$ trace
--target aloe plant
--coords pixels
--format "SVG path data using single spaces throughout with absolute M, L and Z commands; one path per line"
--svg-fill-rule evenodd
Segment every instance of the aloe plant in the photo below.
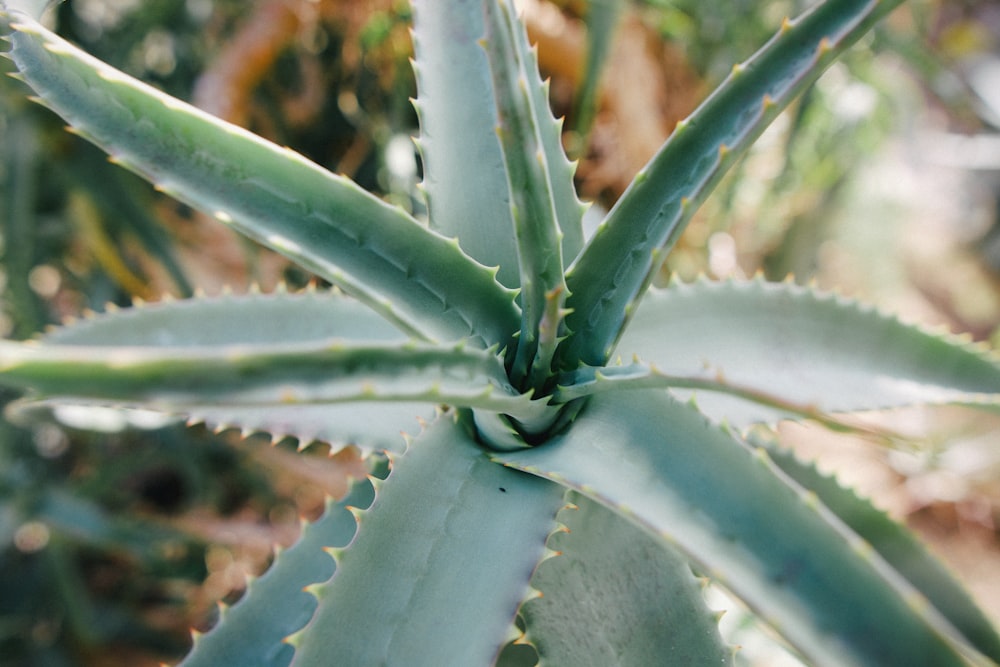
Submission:
M 418 220 L 304 158 L 169 97 L 87 56 L 6 2 L 2 21 L 18 76 L 77 132 L 165 192 L 290 258 L 334 286 L 331 290 L 203 296 L 92 315 L 26 343 L 0 341 L 0 382 L 27 391 L 23 406 L 75 405 L 158 410 L 214 426 L 361 448 L 374 472 L 312 524 L 209 632 L 197 637 L 184 665 L 438 665 L 527 664 L 570 665 L 729 664 L 733 658 L 701 593 L 705 578 L 728 590 L 811 664 L 823 665 L 990 665 L 1000 661 L 1000 637 L 962 588 L 905 531 L 863 501 L 778 448 L 741 436 L 743 426 L 782 418 L 836 421 L 839 413 L 926 403 L 995 406 L 1000 402 L 1000 363 L 980 349 L 906 325 L 870 308 L 788 283 L 702 281 L 652 288 L 653 276 L 699 204 L 769 123 L 840 54 L 897 5 L 899 0 L 831 0 L 782 25 L 775 37 L 744 63 L 673 134 L 591 236 L 582 231 L 583 210 L 525 31 L 506 0 L 414 0 L 415 73 L 428 220 Z

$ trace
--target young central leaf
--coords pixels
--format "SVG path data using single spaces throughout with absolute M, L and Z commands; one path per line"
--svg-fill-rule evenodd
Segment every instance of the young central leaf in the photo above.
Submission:
M 510 197 L 520 274 L 522 319 L 519 337 L 509 363 L 513 385 L 541 389 L 551 375 L 551 365 L 557 342 L 558 323 L 567 294 L 561 244 L 562 234 L 555 196 L 558 179 L 568 180 L 571 175 L 553 170 L 549 164 L 560 159 L 559 126 L 551 120 L 545 86 L 540 82 L 536 59 L 529 47 L 524 29 L 516 20 L 508 3 L 487 4 L 484 45 L 490 66 L 499 121 L 497 132 L 501 145 Z M 551 138 L 547 143 L 545 133 L 555 136 L 555 152 Z

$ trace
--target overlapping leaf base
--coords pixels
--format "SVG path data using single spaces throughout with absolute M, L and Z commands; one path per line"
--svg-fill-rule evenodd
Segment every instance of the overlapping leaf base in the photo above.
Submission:
M 429 215 L 426 224 L 297 155 L 175 100 L 91 58 L 4 3 L 0 19 L 19 78 L 74 128 L 155 186 L 280 253 L 342 290 L 194 298 L 91 316 L 27 343 L 0 341 L 0 383 L 29 392 L 24 403 L 154 409 L 216 426 L 351 446 L 391 460 L 391 471 L 360 482 L 302 535 L 194 647 L 185 665 L 505 665 L 575 666 L 731 663 L 692 568 L 732 591 L 812 664 L 929 667 L 1000 663 L 1000 638 L 959 587 L 910 537 L 862 501 L 778 450 L 747 441 L 675 397 L 694 390 L 707 415 L 737 427 L 782 418 L 811 418 L 835 425 L 838 413 L 924 403 L 959 403 L 995 407 L 1000 401 L 1000 365 L 992 355 L 841 300 L 790 285 L 698 283 L 649 292 L 652 277 L 698 205 L 780 111 L 899 0 L 830 0 L 782 26 L 773 40 L 734 72 L 656 155 L 590 239 L 584 238 L 572 176 L 525 31 L 508 0 L 414 0 L 417 106 Z

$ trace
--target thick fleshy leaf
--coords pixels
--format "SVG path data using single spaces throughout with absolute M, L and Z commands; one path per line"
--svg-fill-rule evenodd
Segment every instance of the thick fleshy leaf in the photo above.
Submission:
M 420 137 L 417 143 L 424 163 L 424 181 L 422 186 L 426 193 L 431 227 L 447 236 L 457 237 L 462 248 L 486 266 L 498 266 L 497 280 L 512 289 L 520 285 L 514 229 L 502 156 L 496 132 L 498 122 L 486 56 L 480 43 L 484 35 L 484 13 L 478 8 L 468 10 L 469 0 L 414 0 L 413 5 L 413 34 L 418 97 L 415 104 L 420 120 Z
M 528 600 L 520 610 L 526 626 L 526 638 L 538 650 L 540 665 L 585 667 L 671 665 L 731 665 L 732 651 L 724 645 L 718 632 L 717 615 L 706 608 L 702 584 L 693 575 L 687 560 L 624 518 L 584 496 L 570 494 L 571 505 L 557 515 L 565 530 L 554 534 L 547 545 L 558 554 L 540 564 L 531 584 L 542 596 Z
M 668 289 L 649 292 L 619 344 L 618 353 L 626 358 L 634 354 L 646 364 L 585 371 L 580 376 L 601 374 L 609 384 L 688 387 L 710 390 L 698 394 L 699 408 L 717 420 L 725 420 L 736 427 L 786 416 L 821 417 L 830 413 L 900 407 L 919 404 L 969 403 L 996 404 L 1000 401 L 1000 364 L 994 356 L 959 339 L 936 335 L 849 300 L 787 283 L 768 283 L 758 280 L 742 283 L 701 281 L 691 284 L 674 283 Z M 571 392 L 601 391 L 600 386 L 574 387 Z
M 981 651 L 1000 664 L 1000 637 L 990 621 L 975 604 L 968 593 L 942 563 L 933 557 L 914 534 L 850 490 L 841 486 L 835 478 L 822 474 L 815 466 L 799 461 L 791 451 L 755 438 L 753 442 L 765 445 L 773 462 L 799 484 L 816 494 L 820 501 L 833 512 L 919 590 Z
M 41 20 L 46 10 L 52 7 L 55 3 L 51 0 L 3 0 L 0 4 L 10 8 L 15 9 L 37 20 Z
M 21 344 L 1 340 L 0 373 L 6 373 L 7 383 L 48 394 L 77 395 L 111 398 L 202 397 L 206 403 L 303 403 L 344 400 L 402 400 L 424 392 L 406 383 L 410 362 L 413 380 L 447 396 L 450 381 L 457 381 L 476 394 L 491 387 L 513 395 L 498 357 L 490 352 L 460 345 L 440 346 L 414 342 L 359 303 L 336 293 L 256 294 L 161 302 L 124 310 L 114 309 L 52 330 L 38 340 Z M 380 389 L 379 380 L 399 379 L 394 388 Z
M 406 343 L 408 336 L 362 303 L 335 291 L 306 290 L 294 293 L 280 291 L 268 294 L 254 292 L 238 295 L 230 294 L 146 303 L 138 301 L 134 308 L 122 309 L 110 306 L 104 314 L 88 313 L 86 317 L 68 322 L 66 326 L 50 329 L 39 339 L 46 344 L 119 347 L 130 346 L 200 347 L 230 345 L 252 345 L 278 342 L 288 344 L 340 339 L 362 342 Z
M 687 120 L 678 125 L 670 139 L 639 174 L 588 243 L 566 276 L 569 288 L 567 328 L 575 334 L 564 342 L 559 353 L 563 369 L 573 370 L 580 362 L 594 366 L 604 365 L 638 301 L 692 215 L 720 179 L 772 121 L 810 82 L 902 0 L 827 0 L 794 21 L 786 21 L 777 35 L 748 61 L 735 67 L 731 75 Z
M 641 390 L 594 396 L 569 431 L 541 447 L 498 455 L 497 460 L 570 486 L 633 521 L 692 559 L 696 569 L 726 586 L 814 664 L 841 667 L 849 665 L 898 665 L 940 667 L 948 665 L 989 664 L 922 594 L 806 490 L 785 476 L 761 450 L 755 450 L 709 423 L 694 407 L 677 403 L 662 391 Z
M 510 638 L 517 608 L 528 593 L 531 574 L 544 553 L 546 536 L 554 529 L 556 512 L 564 504 L 562 487 L 492 463 L 464 428 L 446 415 L 429 427 L 401 456 L 392 458 L 392 471 L 385 482 L 377 484 L 376 498 L 369 511 L 359 514 L 358 537 L 346 548 L 333 551 L 338 567 L 330 582 L 315 589 L 320 604 L 312 621 L 295 640 L 297 649 L 293 665 L 303 667 L 335 664 L 490 665 Z
M 295 436 L 305 443 L 317 439 L 369 449 L 397 449 L 402 445 L 401 432 L 415 432 L 418 416 L 432 418 L 435 405 L 443 403 L 511 414 L 532 422 L 554 409 L 515 392 L 507 382 L 500 359 L 486 350 L 407 343 L 404 335 L 356 301 L 337 294 L 308 292 L 297 294 L 227 296 L 165 302 L 93 316 L 50 332 L 36 343 L 0 342 L 0 383 L 27 389 L 47 407 L 56 404 L 146 408 L 179 415 L 219 428 L 264 431 L 276 437 Z
M 60 397 L 46 400 L 26 399 L 16 401 L 7 407 L 6 415 L 18 422 L 30 422 L 51 418 L 75 428 L 116 432 L 128 426 L 147 428 L 169 422 L 172 415 L 185 418 L 190 425 L 203 424 L 217 432 L 233 429 L 246 436 L 257 433 L 266 434 L 276 443 L 288 437 L 297 440 L 301 450 L 315 442 L 329 444 L 332 454 L 349 445 L 355 446 L 366 456 L 374 452 L 399 452 L 405 449 L 405 437 L 419 434 L 422 424 L 434 419 L 437 407 L 425 402 L 355 402 L 326 404 L 272 405 L 263 410 L 260 406 L 220 405 L 202 405 L 176 406 L 177 413 L 166 413 L 126 401 Z
M 303 344 L 171 348 L 46 345 L 0 341 L 0 383 L 36 392 L 41 396 L 87 397 L 149 404 L 149 408 L 173 411 L 172 406 L 310 404 L 356 401 L 425 401 L 516 413 L 521 409 L 529 416 L 545 412 L 506 385 L 498 358 L 488 352 L 423 344 L 389 345 L 363 345 L 334 340 Z
M 562 141 L 563 120 L 553 118 L 549 103 L 549 84 L 540 79 L 537 53 L 534 47 L 529 47 L 526 32 L 512 13 L 511 3 L 507 0 L 506 4 L 511 23 L 511 32 L 522 63 L 524 85 L 531 102 L 532 122 L 536 129 L 539 146 L 538 159 L 545 163 L 560 235 L 556 246 L 561 248 L 563 261 L 566 266 L 575 259 L 584 245 L 583 217 L 588 207 L 578 197 L 575 184 L 576 163 L 568 160 Z
M 498 133 L 502 148 L 514 222 L 520 272 L 522 324 L 512 365 L 512 381 L 519 386 L 538 386 L 549 377 L 561 318 L 561 307 L 566 295 L 563 260 L 560 245 L 561 232 L 555 206 L 553 177 L 565 176 L 549 169 L 540 122 L 542 116 L 550 118 L 545 96 L 537 94 L 541 86 L 534 57 L 528 47 L 524 27 L 515 20 L 512 7 L 502 1 L 486 4 L 486 35 L 484 43 L 492 75 L 499 118 Z
M 487 345 L 508 345 L 520 320 L 512 293 L 498 285 L 493 272 L 466 256 L 453 241 L 428 230 L 400 209 L 390 207 L 345 178 L 334 175 L 302 157 L 181 102 L 135 80 L 80 51 L 24 15 L 8 11 L 1 17 L 19 77 L 33 88 L 41 101 L 65 118 L 75 131 L 110 153 L 114 161 L 142 175 L 160 189 L 286 256 L 359 298 L 412 335 L 431 340 L 481 339 Z
M 404 343 L 408 336 L 360 302 L 336 292 L 308 290 L 296 293 L 226 295 L 140 304 L 128 310 L 114 309 L 105 314 L 92 315 L 46 333 L 41 339 L 45 344 L 105 347 L 138 346 L 184 348 L 264 344 L 272 340 L 292 344 L 338 339 L 388 343 Z M 217 406 L 202 404 L 185 406 L 183 413 L 193 423 L 204 423 L 218 430 L 234 428 L 246 433 L 264 432 L 279 440 L 287 436 L 296 437 L 302 446 L 319 439 L 336 447 L 351 443 L 366 451 L 378 450 L 401 451 L 404 445 L 403 433 L 419 433 L 419 417 L 429 421 L 434 415 L 434 407 L 426 403 L 393 402 L 320 405 L 274 404 L 263 410 L 259 407 Z M 39 409 L 51 410 L 59 420 L 74 418 L 84 409 L 92 422 L 95 406 L 107 406 L 109 401 L 63 400 L 59 401 L 36 401 L 14 405 L 14 414 L 26 415 Z
M 348 508 L 367 508 L 374 498 L 374 490 L 369 480 L 355 482 L 347 496 L 340 502 L 328 501 L 324 515 L 315 522 L 305 525 L 298 542 L 287 550 L 279 552 L 270 568 L 260 577 L 251 581 L 244 596 L 232 608 L 223 608 L 218 621 L 210 632 L 196 637 L 192 650 L 181 663 L 182 667 L 218 667 L 222 665 L 239 665 L 243 667 L 287 667 L 295 650 L 285 639 L 306 625 L 316 609 L 316 598 L 304 588 L 328 580 L 334 573 L 335 563 L 324 549 L 346 546 L 355 535 L 357 523 Z

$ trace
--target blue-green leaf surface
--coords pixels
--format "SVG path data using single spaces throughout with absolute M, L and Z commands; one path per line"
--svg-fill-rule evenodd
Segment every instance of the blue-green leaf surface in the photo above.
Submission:
M 484 15 L 480 0 L 414 0 L 413 5 L 413 34 L 418 97 L 415 103 L 420 119 L 419 147 L 424 166 L 423 188 L 426 193 L 431 227 L 449 237 L 458 237 L 461 248 L 485 265 L 499 267 L 497 279 L 511 289 L 520 286 L 513 222 L 502 155 L 496 132 L 497 118 L 493 89 L 485 54 L 480 43 L 484 35 Z
M 334 551 L 338 569 L 329 583 L 315 589 L 320 604 L 310 625 L 296 639 L 295 667 L 341 665 L 490 665 L 512 634 L 515 612 L 527 594 L 530 576 L 545 550 L 545 540 L 555 526 L 555 514 L 563 504 L 563 490 L 557 485 L 492 463 L 471 439 L 464 427 L 445 415 L 414 441 L 404 455 L 392 458 L 392 471 L 385 482 L 377 484 L 376 499 L 369 510 L 359 515 L 358 537 L 346 548 Z
M 262 344 L 274 341 L 290 343 L 340 339 L 405 344 L 407 336 L 363 304 L 336 292 L 310 290 L 296 293 L 225 295 L 143 304 L 133 308 L 92 315 L 46 333 L 42 340 L 48 344 L 116 347 L 139 346 L 183 348 Z M 204 423 L 215 430 L 236 429 L 245 433 L 264 432 L 279 440 L 287 436 L 299 439 L 301 447 L 317 439 L 337 447 L 351 443 L 365 451 L 378 450 L 401 451 L 404 444 L 402 433 L 418 434 L 421 418 L 428 421 L 434 417 L 434 407 L 428 403 L 396 401 L 337 404 L 271 404 L 266 410 L 256 406 L 214 406 L 203 403 L 184 406 L 183 411 L 191 423 Z M 82 406 L 107 405 L 108 401 L 70 401 L 64 396 L 59 402 L 45 401 L 16 404 L 15 414 L 26 415 L 41 408 L 52 410 L 59 419 L 66 410 Z
M 180 665 L 184 667 L 218 667 L 224 665 L 238 665 L 242 667 L 285 667 L 290 663 L 294 649 L 285 639 L 306 625 L 316 609 L 316 598 L 304 589 L 308 586 L 328 580 L 335 570 L 335 562 L 324 549 L 346 546 L 354 536 L 357 524 L 348 507 L 367 508 L 374 498 L 374 489 L 367 479 L 355 483 L 347 496 L 340 502 L 328 501 L 324 515 L 315 522 L 305 525 L 298 541 L 289 549 L 279 552 L 270 568 L 260 577 L 252 581 L 240 601 L 233 606 L 222 610 L 216 625 L 208 633 L 196 637 L 192 650 Z
M 164 302 L 92 316 L 51 332 L 35 343 L 0 342 L 0 382 L 32 390 L 34 399 L 47 398 L 46 404 L 140 407 L 186 416 L 214 427 L 267 432 L 276 437 L 293 436 L 305 443 L 317 439 L 339 444 L 354 443 L 365 449 L 397 449 L 402 445 L 401 432 L 415 432 L 418 417 L 432 418 L 435 405 L 442 403 L 510 413 L 530 422 L 552 409 L 514 391 L 507 382 L 501 360 L 491 352 L 460 346 L 436 346 L 408 342 L 403 334 L 356 301 L 334 293 L 308 293 L 231 296 Z
M 756 451 L 714 426 L 689 405 L 678 403 L 660 391 L 639 390 L 595 396 L 567 432 L 541 447 L 497 455 L 497 460 L 570 486 L 621 514 L 691 558 L 696 569 L 730 589 L 814 664 L 841 667 L 852 665 L 898 665 L 936 667 L 990 663 L 969 645 L 938 610 L 882 558 L 807 491 L 785 476 L 760 449 Z
M 147 303 L 139 301 L 134 308 L 122 309 L 109 305 L 105 314 L 91 314 L 46 332 L 41 340 L 48 344 L 119 347 L 132 346 L 198 347 L 232 345 L 250 345 L 279 342 L 288 344 L 337 339 L 363 342 L 406 343 L 408 336 L 362 303 L 335 291 L 306 290 L 293 293 L 282 291 L 271 293 L 225 294 L 181 300 L 168 300 Z
M 203 423 L 217 430 L 237 429 L 244 433 L 267 433 L 275 442 L 289 436 L 298 439 L 300 449 L 313 442 L 328 443 L 332 453 L 347 445 L 357 446 L 365 456 L 374 451 L 402 451 L 405 445 L 405 437 L 417 434 L 425 423 L 435 416 L 436 408 L 425 402 L 402 402 L 359 402 L 311 405 L 284 405 L 265 409 L 248 406 L 194 406 L 187 413 L 190 423 Z
M 519 386 L 537 386 L 549 377 L 556 346 L 562 304 L 566 297 L 560 227 L 555 206 L 553 179 L 565 175 L 550 169 L 545 149 L 541 119 L 550 117 L 545 96 L 538 94 L 540 87 L 534 56 L 528 47 L 524 28 L 515 19 L 512 7 L 504 0 L 486 4 L 486 37 L 484 43 L 492 75 L 500 123 L 497 131 L 500 138 L 514 221 L 520 272 L 521 331 L 512 365 L 512 381 Z M 549 322 L 542 333 L 543 324 Z
M 264 345 L 170 348 L 51 345 L 0 341 L 0 383 L 33 391 L 42 397 L 88 397 L 147 404 L 151 407 L 172 411 L 171 406 L 204 405 L 255 405 L 335 403 L 349 401 L 423 401 L 517 413 L 523 409 L 526 418 L 545 412 L 508 386 L 497 356 L 480 350 L 419 344 L 394 345 L 362 344 L 331 340 L 309 343 Z
M 990 621 L 975 604 L 969 594 L 941 562 L 934 558 L 914 534 L 850 490 L 841 486 L 835 478 L 823 474 L 813 465 L 799 461 L 793 452 L 780 446 L 754 439 L 767 447 L 771 460 L 795 481 L 816 494 L 820 501 L 863 539 L 870 543 L 877 552 L 930 600 L 977 648 L 1000 664 L 1000 637 Z
M 374 452 L 404 450 L 406 436 L 418 434 L 423 424 L 433 419 L 436 413 L 436 407 L 425 402 L 358 402 L 325 404 L 253 406 L 231 405 L 201 405 L 177 406 L 177 412 L 167 414 L 133 402 L 79 397 L 58 397 L 51 399 L 22 399 L 9 404 L 6 411 L 8 417 L 20 423 L 32 423 L 40 419 L 55 419 L 75 428 L 116 431 L 127 425 L 148 428 L 150 423 L 161 425 L 171 416 L 184 417 L 190 425 L 203 424 L 217 432 L 235 430 L 246 436 L 257 433 L 266 434 L 276 443 L 288 437 L 297 440 L 301 449 L 315 442 L 329 444 L 333 453 L 349 445 L 355 446 L 366 456 Z
M 22 14 L 7 11 L 1 17 L 19 77 L 33 88 L 42 102 L 64 117 L 76 131 L 110 153 L 113 160 L 145 177 L 163 191 L 203 211 L 253 239 L 281 253 L 352 294 L 414 336 L 430 340 L 480 339 L 486 345 L 507 345 L 517 329 L 520 318 L 511 292 L 498 285 L 492 272 L 462 253 L 455 242 L 425 228 L 403 211 L 382 202 L 347 179 L 332 174 L 295 153 L 217 119 L 137 81 L 80 51 Z
M 5 6 L 23 12 L 27 15 L 37 20 L 41 19 L 46 10 L 59 3 L 52 0 L 3 0 L 0 4 L 0 6 Z
M 936 335 L 855 302 L 788 283 L 775 284 L 757 280 L 741 283 L 700 281 L 690 284 L 673 283 L 668 289 L 649 292 L 617 348 L 626 366 L 579 372 L 578 381 L 597 374 L 621 384 L 691 387 L 711 390 L 698 393 L 699 408 L 711 416 L 737 426 L 787 416 L 817 416 L 837 412 L 883 409 L 919 404 L 967 403 L 996 404 L 1000 398 L 1000 364 L 994 356 L 954 337 Z M 571 389 L 570 393 L 602 389 L 589 383 Z M 646 365 L 627 365 L 634 355 Z
M 638 175 L 588 243 L 566 276 L 569 288 L 567 328 L 575 334 L 565 341 L 559 352 L 563 368 L 573 369 L 581 362 L 598 367 L 607 361 L 635 306 L 692 215 L 730 166 L 747 150 L 773 119 L 845 49 L 856 41 L 902 0 L 829 0 L 819 4 L 795 21 L 787 21 L 776 36 L 754 56 L 734 69 L 729 78 L 685 121 L 680 123 L 669 140 Z
M 541 666 L 646 667 L 650 665 L 731 665 L 732 651 L 724 645 L 718 632 L 717 615 L 706 608 L 702 583 L 693 576 L 688 561 L 632 523 L 586 497 L 573 493 L 569 498 L 572 504 L 557 515 L 565 530 L 553 534 L 547 546 L 558 554 L 540 564 L 531 584 L 542 594 L 527 601 L 520 610 L 526 626 L 526 639 L 538 650 Z

